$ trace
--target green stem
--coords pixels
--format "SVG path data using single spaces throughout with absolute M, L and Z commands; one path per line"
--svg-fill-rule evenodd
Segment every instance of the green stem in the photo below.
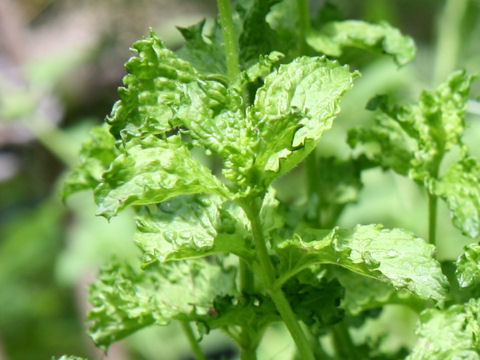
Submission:
M 356 348 L 351 338 L 350 334 L 346 325 L 344 322 L 340 322 L 333 327 L 333 337 L 336 354 L 339 359 L 346 360 L 355 360 L 359 359 L 359 354 L 357 354 Z
M 308 31 L 310 27 L 310 16 L 308 0 L 297 0 L 297 8 L 299 19 L 299 26 L 300 24 L 299 31 L 300 29 L 299 35 L 300 39 L 299 40 L 299 49 L 300 55 L 305 55 L 308 49 L 306 39 Z
M 428 206 L 429 220 L 428 227 L 429 231 L 428 235 L 429 243 L 435 245 L 436 245 L 436 241 L 437 213 L 437 196 L 428 192 Z
M 437 217 L 437 196 L 429 191 L 427 189 L 428 199 L 428 230 L 429 228 L 428 239 L 430 244 L 436 245 L 436 239 Z M 434 179 L 438 179 L 440 166 L 443 157 L 443 153 L 441 153 L 434 162 L 431 174 Z
M 240 357 L 241 360 L 257 360 L 256 351 L 256 349 L 243 349 L 242 347 Z
M 241 350 L 241 360 L 257 360 L 256 349 L 258 345 L 258 341 L 254 341 L 251 337 L 255 335 L 251 334 L 249 328 L 242 328 L 240 336 L 241 341 L 238 342 L 240 346 Z M 240 288 L 243 294 L 250 294 L 254 293 L 254 289 L 255 285 L 254 280 L 254 275 L 246 262 L 242 259 L 240 259 Z
M 468 0 L 446 0 L 442 15 L 440 16 L 437 29 L 438 33 L 437 40 L 435 60 L 436 62 L 434 70 L 434 82 L 437 84 L 445 79 L 451 71 L 453 71 L 457 65 L 460 50 L 461 38 L 460 30 L 462 20 L 468 5 Z
M 181 321 L 181 326 L 188 340 L 192 350 L 197 360 L 207 360 L 200 347 L 198 342 L 188 321 Z
M 291 335 L 303 360 L 315 360 L 306 337 L 296 317 L 281 288 L 274 286 L 275 282 L 275 271 L 268 252 L 259 215 L 260 206 L 257 202 L 253 200 L 241 204 L 250 222 L 257 253 L 257 258 L 261 267 L 261 271 L 260 275 L 279 313 Z
M 254 276 L 247 263 L 242 259 L 239 260 L 240 264 L 240 286 L 241 290 L 245 293 L 250 294 L 254 292 Z
M 317 160 L 316 151 L 315 148 L 307 157 L 305 161 L 305 165 L 307 188 L 307 195 L 310 200 L 313 197 L 315 197 L 317 202 L 316 207 L 316 211 L 315 218 L 312 219 L 312 226 L 316 227 L 323 228 L 322 220 L 322 215 L 320 199 L 320 190 L 318 182 L 317 169 L 318 164 Z
M 239 63 L 238 59 L 239 59 L 237 46 L 230 2 L 230 0 L 217 0 L 217 4 L 219 12 L 220 18 L 220 22 L 224 39 L 226 60 L 227 72 L 230 82 L 232 82 L 236 79 L 240 72 Z

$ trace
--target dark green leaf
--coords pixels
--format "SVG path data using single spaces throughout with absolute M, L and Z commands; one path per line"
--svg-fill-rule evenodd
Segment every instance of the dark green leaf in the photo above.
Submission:
M 205 19 L 199 23 L 188 27 L 178 27 L 186 42 L 182 48 L 176 52 L 177 56 L 193 65 L 199 71 L 204 74 L 210 74 L 214 75 L 221 74 L 226 75 L 226 69 L 224 48 L 222 32 L 219 23 L 215 22 L 212 29 L 208 33 L 205 29 Z

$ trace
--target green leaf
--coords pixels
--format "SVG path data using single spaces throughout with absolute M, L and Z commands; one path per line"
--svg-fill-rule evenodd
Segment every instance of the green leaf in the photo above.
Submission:
M 477 360 L 480 359 L 479 350 L 480 352 L 480 328 L 479 324 L 480 312 L 480 303 L 478 299 L 471 299 L 468 303 L 461 305 L 454 305 L 445 310 L 429 309 L 425 310 L 420 316 L 420 322 L 416 331 L 419 338 L 407 360 L 421 360 L 425 359 L 434 360 L 459 359 Z
M 250 236 L 245 224 L 245 219 L 237 219 L 239 211 L 235 211 L 235 205 L 217 196 L 209 195 L 195 195 L 178 197 L 152 207 L 142 207 L 138 210 L 137 221 L 137 231 L 135 235 L 135 241 L 143 252 L 147 264 L 153 261 L 166 261 L 207 256 L 219 252 L 233 253 L 248 260 L 255 258 L 255 252 L 249 247 Z
M 408 173 L 411 178 L 420 183 L 426 183 L 437 177 L 439 163 L 446 152 L 457 146 L 463 146 L 461 136 L 464 130 L 464 115 L 471 85 L 476 76 L 467 76 L 465 71 L 458 71 L 451 74 L 447 81 L 439 86 L 435 91 L 423 91 L 418 104 L 400 107 L 390 104 L 384 95 L 374 98 L 367 107 L 372 110 L 379 107 L 382 112 L 376 120 L 376 125 L 367 129 L 355 130 L 349 134 L 349 142 L 353 148 L 361 143 L 364 147 L 363 151 L 370 160 L 377 161 L 383 168 L 392 168 L 400 174 Z
M 209 74 L 214 75 L 221 74 L 226 76 L 226 66 L 222 32 L 219 24 L 216 20 L 211 30 L 206 32 L 204 19 L 200 23 L 187 27 L 177 27 L 186 41 L 184 46 L 176 52 L 177 56 L 193 65 L 199 71 L 204 74 Z
M 94 189 L 101 181 L 103 172 L 107 169 L 110 164 L 119 153 L 115 145 L 115 140 L 109 132 L 107 125 L 104 125 L 93 128 L 90 133 L 90 138 L 82 144 L 81 153 L 81 160 L 79 164 L 75 166 L 67 176 L 62 191 L 62 196 L 64 199 L 73 193 L 89 189 Z
M 120 100 L 115 103 L 111 114 L 107 119 L 111 126 L 111 132 L 118 139 L 121 135 L 124 140 L 133 137 L 173 132 L 182 126 L 188 126 L 193 122 L 204 122 L 212 118 L 233 102 L 227 99 L 227 88 L 220 82 L 201 75 L 189 62 L 183 60 L 167 49 L 155 33 L 151 32 L 150 36 L 135 43 L 132 48 L 139 54 L 126 62 L 126 69 L 128 73 L 123 80 L 125 87 L 119 89 Z
M 210 312 L 206 315 L 197 316 L 195 319 L 200 330 L 207 333 L 212 329 L 221 328 L 241 346 L 256 348 L 258 345 L 267 326 L 272 323 L 280 320 L 278 313 L 271 299 L 267 296 L 243 294 L 240 296 L 225 296 L 216 298 Z M 239 328 L 243 329 L 240 333 Z
M 384 306 L 386 304 L 402 304 L 410 306 L 416 309 L 420 307 L 421 302 L 406 290 L 396 290 L 391 284 L 368 277 L 362 276 L 344 269 L 336 268 L 333 273 L 345 290 L 345 294 L 341 306 L 349 313 L 356 316 L 362 312 Z
M 442 198 L 446 203 L 452 215 L 452 223 L 466 235 L 473 238 L 477 237 L 480 233 L 480 163 L 471 157 L 465 157 L 451 165 L 444 175 L 437 181 L 433 181 L 431 192 Z
M 197 260 L 186 262 L 171 262 L 160 267 L 152 266 L 143 271 L 139 271 L 126 264 L 115 263 L 101 272 L 99 279 L 90 286 L 90 301 L 94 308 L 88 313 L 88 318 L 91 322 L 89 333 L 97 345 L 104 348 L 142 328 L 152 325 L 166 325 L 175 319 L 187 321 L 207 314 L 213 305 L 216 297 L 234 294 L 235 284 L 235 273 L 233 269 L 224 269 L 220 266 L 204 261 Z
M 337 280 L 328 280 L 325 278 L 319 278 L 318 274 L 311 271 L 305 271 L 286 282 L 282 288 L 297 317 L 307 325 L 314 333 L 323 332 L 330 326 L 340 322 L 344 316 L 344 310 L 339 307 L 344 294 L 344 290 Z
M 369 160 L 381 166 L 385 169 L 392 169 L 399 174 L 407 176 L 409 172 L 414 155 L 413 154 L 416 149 L 416 143 L 404 133 L 398 124 L 383 116 L 377 117 L 375 126 L 371 127 L 358 127 L 349 130 L 347 141 L 352 148 L 355 148 Z
M 397 289 L 406 289 L 423 299 L 430 299 L 441 302 L 445 299 L 447 280 L 441 271 L 440 266 L 433 256 L 435 249 L 433 245 L 427 243 L 410 232 L 399 229 L 385 229 L 380 225 L 358 225 L 351 229 L 342 229 L 337 227 L 330 231 L 307 228 L 299 231 L 294 237 L 279 244 L 279 251 L 281 258 L 283 275 L 279 280 L 279 284 L 300 271 L 316 264 L 332 264 L 340 266 L 358 274 L 389 283 Z
M 398 65 L 404 65 L 411 61 L 415 55 L 416 50 L 414 42 L 412 38 L 406 35 L 402 35 L 400 31 L 386 23 L 374 24 L 357 20 L 340 21 L 330 22 L 326 24 L 318 31 L 313 30 L 308 34 L 307 39 L 308 44 L 317 51 L 327 55 L 337 57 L 341 56 L 345 47 L 355 47 L 389 55 L 393 57 L 395 61 Z
M 297 9 L 297 0 L 282 0 L 272 6 L 270 11 L 267 15 L 266 20 L 269 25 L 276 34 L 278 47 L 275 49 L 287 55 L 288 58 L 298 56 L 298 45 L 300 22 L 299 15 Z
M 343 94 L 352 87 L 354 78 L 359 74 L 349 72 L 348 68 L 325 58 L 318 58 L 300 57 L 286 65 L 282 65 L 275 71 L 266 77 L 263 85 L 257 92 L 254 104 L 248 110 L 248 116 L 255 129 L 259 139 L 256 149 L 256 160 L 255 165 L 256 171 L 264 177 L 267 185 L 274 178 L 290 170 L 311 152 L 324 132 L 331 128 L 333 120 L 339 111 L 339 102 Z
M 253 0 L 249 7 L 239 2 L 237 8 L 237 10 L 243 20 L 242 25 L 242 30 L 238 39 L 240 54 L 240 58 L 243 64 L 247 66 L 257 61 L 259 56 L 270 53 L 274 50 L 278 49 L 278 41 L 276 33 L 270 26 L 266 20 L 266 16 L 270 11 L 273 5 L 280 2 L 280 0 Z
M 79 357 L 75 356 L 70 356 L 64 355 L 60 357 L 59 356 L 58 360 L 86 360 L 86 358 Z M 53 360 L 56 358 L 52 358 L 52 360 Z
M 480 244 L 471 244 L 464 248 L 464 253 L 457 258 L 456 265 L 456 274 L 458 282 L 461 287 L 467 287 L 480 284 Z
M 95 197 L 99 206 L 98 213 L 108 218 L 114 215 L 125 207 L 133 205 L 141 205 L 157 203 L 179 195 L 201 193 L 212 193 L 224 196 L 229 196 L 228 190 L 224 186 L 216 177 L 211 174 L 210 170 L 197 161 L 193 159 L 189 151 L 179 136 L 172 136 L 164 140 L 151 136 L 143 140 L 133 140 L 129 142 L 125 152 L 115 159 L 108 170 L 103 175 L 102 183 L 95 190 Z
M 306 218 L 307 222 L 313 226 L 319 226 L 323 228 L 330 228 L 334 226 L 343 210 L 347 204 L 356 202 L 360 191 L 363 185 L 361 181 L 361 171 L 371 166 L 370 162 L 363 157 L 356 159 L 341 160 L 334 157 L 320 157 L 316 159 L 314 170 L 306 176 L 311 177 L 312 189 L 309 190 L 313 193 L 308 200 Z

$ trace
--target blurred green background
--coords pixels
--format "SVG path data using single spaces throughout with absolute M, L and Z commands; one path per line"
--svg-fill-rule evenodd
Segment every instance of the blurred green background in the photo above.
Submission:
M 78 161 L 78 151 L 90 128 L 104 120 L 116 98 L 116 90 L 124 73 L 123 63 L 130 57 L 129 46 L 152 27 L 171 49 L 179 48 L 183 42 L 175 26 L 186 26 L 216 14 L 215 0 L 0 0 L 0 360 L 48 359 L 65 353 L 97 359 L 121 360 L 126 359 L 190 359 L 187 343 L 174 325 L 161 329 L 149 329 L 115 345 L 106 357 L 96 348 L 85 334 L 84 316 L 87 310 L 87 287 L 99 267 L 113 256 L 126 257 L 137 256 L 131 239 L 134 225 L 131 214 L 127 212 L 109 222 L 94 216 L 95 208 L 91 194 L 83 193 L 73 196 L 64 206 L 58 195 L 64 173 Z M 380 93 L 390 93 L 400 101 L 414 100 L 423 88 L 431 88 L 444 80 L 452 69 L 463 67 L 471 73 L 480 72 L 480 0 L 439 1 L 435 0 L 332 0 L 344 18 L 386 21 L 413 37 L 418 47 L 416 61 L 399 70 L 390 59 L 362 52 L 353 52 L 343 60 L 359 68 L 363 75 L 343 101 L 342 112 L 333 130 L 326 135 L 318 150 L 323 154 L 345 157 L 350 151 L 345 142 L 346 129 L 371 121 L 371 114 L 364 109 L 369 98 Z M 358 203 L 347 208 L 340 221 L 347 225 L 376 222 L 408 228 L 421 236 L 426 237 L 426 200 L 423 192 L 409 181 L 390 172 L 370 170 L 363 174 L 364 187 Z M 439 227 L 439 259 L 454 259 L 468 241 L 451 226 L 445 208 L 441 208 Z M 282 199 L 292 201 L 305 197 L 303 171 L 300 167 L 276 184 Z M 273 327 L 268 333 L 260 351 L 268 359 L 288 358 L 292 350 L 290 345 L 281 345 L 285 330 Z M 472 100 L 469 106 L 465 141 L 480 158 L 480 102 Z M 235 351 L 226 337 L 214 332 L 203 344 L 211 358 L 235 358 Z M 408 340 L 411 329 L 407 324 L 405 329 L 397 329 L 395 334 Z M 312 12 L 318 10 L 326 1 L 311 1 Z M 389 321 L 382 317 L 374 327 L 389 327 Z

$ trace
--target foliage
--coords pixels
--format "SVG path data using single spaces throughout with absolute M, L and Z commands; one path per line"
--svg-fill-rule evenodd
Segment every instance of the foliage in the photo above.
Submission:
M 473 239 L 480 233 L 480 166 L 463 139 L 466 109 L 475 76 L 456 70 L 435 90 L 422 92 L 417 103 L 401 107 L 384 95 L 374 96 L 366 108 L 377 111 L 374 125 L 351 128 L 347 142 L 354 150 L 349 159 L 317 157 L 316 149 L 339 116 L 341 98 L 351 90 L 360 73 L 343 63 L 350 50 L 389 54 L 398 65 L 406 65 L 416 54 L 413 40 L 386 23 L 331 19 L 324 12 L 319 15 L 325 22 L 311 21 L 306 3 L 297 1 L 298 9 L 289 1 L 249 1 L 240 3 L 232 15 L 229 1 L 219 0 L 220 19 L 207 29 L 204 22 L 181 30 L 186 45 L 177 52 L 169 50 L 154 31 L 133 45 L 134 56 L 128 62 L 119 97 L 104 125 L 94 129 L 81 151 L 82 159 L 65 181 L 64 198 L 78 191 L 92 188 L 99 214 L 109 219 L 130 206 L 136 213 L 136 242 L 142 254 L 141 261 L 130 263 L 117 259 L 102 270 L 97 281 L 90 286 L 89 333 L 97 345 L 104 348 L 144 327 L 181 322 L 196 358 L 204 358 L 197 341 L 214 329 L 221 329 L 237 343 L 242 359 L 254 359 L 263 334 L 274 323 L 283 322 L 295 343 L 300 358 L 394 358 L 403 352 L 384 351 L 377 343 L 352 339 L 353 330 L 363 326 L 389 304 L 403 304 L 418 313 L 417 343 L 410 349 L 408 359 L 478 358 L 478 305 L 475 299 L 457 300 L 436 256 L 436 199 L 445 200 L 455 227 Z M 340 217 L 347 206 L 357 200 L 362 187 L 361 173 L 376 166 L 406 176 L 425 189 L 429 200 L 429 242 L 408 230 L 372 225 L 338 226 Z M 306 169 L 308 201 L 287 204 L 275 190 L 277 182 L 296 171 L 298 165 Z M 456 275 L 461 288 L 478 286 L 477 244 L 469 246 L 456 262 Z M 333 339 L 334 350 L 324 349 L 323 336 Z M 298 21 L 283 22 L 294 8 Z M 441 165 L 447 154 L 453 158 L 445 171 Z

